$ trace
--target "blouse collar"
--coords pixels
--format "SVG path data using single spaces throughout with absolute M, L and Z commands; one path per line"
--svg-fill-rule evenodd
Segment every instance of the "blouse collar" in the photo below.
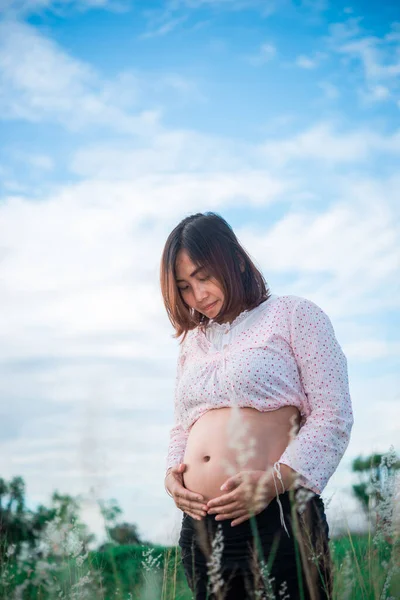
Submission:
M 222 323 L 218 323 L 211 319 L 209 322 L 207 327 L 213 330 L 218 331 L 227 331 L 241 323 L 248 315 L 248 314 L 261 309 L 265 304 L 274 295 L 271 295 L 269 299 L 264 301 L 256 307 L 252 309 L 247 309 L 243 311 L 231 322 Z
M 248 309 L 243 311 L 231 322 L 220 323 L 213 321 L 215 320 L 210 320 L 208 327 L 209 327 L 217 331 L 222 331 L 230 329 L 235 326 L 237 325 L 245 319 L 247 315 L 250 311 Z

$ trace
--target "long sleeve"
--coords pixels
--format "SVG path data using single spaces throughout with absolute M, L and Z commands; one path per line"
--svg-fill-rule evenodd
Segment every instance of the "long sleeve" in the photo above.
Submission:
M 167 453 L 166 466 L 166 470 L 173 466 L 179 465 L 183 460 L 184 455 L 189 432 L 187 432 L 183 429 L 180 418 L 180 412 L 181 408 L 178 399 L 178 389 L 184 362 L 184 342 L 180 347 L 179 355 L 178 356 L 174 396 L 174 425 L 170 431 L 170 439 Z
M 300 475 L 300 484 L 320 494 L 337 467 L 348 445 L 353 422 L 353 416 L 349 388 L 346 358 L 337 340 L 330 320 L 323 310 L 311 301 L 303 298 L 295 305 L 291 319 L 290 342 L 297 364 L 301 381 L 308 403 L 308 416 L 296 436 L 290 443 L 278 461 L 289 466 Z

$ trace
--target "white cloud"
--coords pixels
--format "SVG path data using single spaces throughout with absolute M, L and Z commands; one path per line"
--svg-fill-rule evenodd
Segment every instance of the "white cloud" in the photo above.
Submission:
M 400 230 L 397 219 L 398 210 L 390 203 L 390 195 L 395 201 L 396 193 L 396 182 L 387 182 L 386 186 L 382 185 L 379 195 L 380 203 L 376 204 L 373 189 L 366 186 L 353 195 L 356 181 L 345 185 L 334 205 L 323 212 L 307 210 L 288 213 L 266 232 L 261 228 L 247 226 L 240 231 L 240 238 L 251 250 L 252 256 L 265 257 L 262 264 L 266 273 L 301 273 L 298 282 L 292 284 L 293 293 L 307 296 L 314 290 L 315 297 L 327 310 L 328 314 L 350 320 L 377 310 L 397 309 L 398 305 L 396 290 L 398 273 L 400 266 Z M 376 358 L 378 352 L 388 355 L 395 352 L 398 342 L 390 344 L 379 337 L 378 331 L 374 331 L 376 347 L 369 347 L 361 356 L 361 360 Z M 350 349 L 359 340 L 349 339 Z M 365 342 L 371 344 L 371 335 Z
M 263 0 L 171 0 L 167 2 L 168 9 L 180 9 L 184 8 L 191 9 L 198 9 L 206 7 L 213 9 L 224 9 L 236 11 L 247 10 L 256 10 L 261 13 L 262 16 L 268 16 L 280 7 L 284 2 L 281 0 L 270 0 L 268 3 Z
M 260 45 L 260 47 L 256 54 L 247 56 L 246 59 L 251 65 L 256 66 L 261 66 L 271 61 L 276 55 L 276 48 L 273 44 L 269 43 L 265 43 Z
M 400 71 L 400 23 L 392 23 L 390 31 L 382 37 L 364 35 L 359 25 L 361 19 L 350 19 L 343 23 L 331 25 L 328 44 L 333 50 L 341 55 L 348 61 L 358 63 L 362 68 L 363 86 L 360 91 L 364 99 L 372 101 L 386 100 L 393 95 L 398 99 L 400 91 L 399 79 Z
M 336 86 L 330 82 L 326 81 L 321 81 L 318 85 L 322 90 L 326 99 L 332 100 L 336 99 L 340 96 L 340 92 L 337 86 Z
M 38 169 L 42 170 L 51 171 L 54 165 L 53 160 L 50 156 L 37 154 L 35 155 L 27 155 L 27 159 L 32 166 Z
M 151 38 L 158 37 L 169 34 L 174 30 L 181 24 L 188 20 L 188 15 L 184 15 L 177 17 L 171 17 L 164 14 L 158 15 L 152 18 L 149 26 L 149 30 L 139 35 L 140 39 L 146 39 Z
M 363 19 L 360 17 L 352 17 L 342 22 L 332 23 L 329 28 L 331 36 L 327 41 L 328 41 L 330 45 L 334 45 L 338 42 L 342 42 L 358 35 L 361 33 L 360 23 Z
M 302 161 L 306 160 L 325 161 L 331 164 L 350 163 L 361 163 L 378 153 L 388 153 L 398 154 L 400 150 L 400 132 L 396 132 L 391 136 L 387 136 L 377 133 L 372 130 L 361 129 L 340 133 L 336 131 L 330 122 L 321 122 L 298 134 L 282 140 L 269 141 L 260 145 L 260 152 L 268 161 L 269 165 L 283 165 L 290 161 Z
M 159 100 L 168 91 L 172 92 L 172 101 L 179 105 L 207 100 L 199 89 L 196 82 L 171 71 L 149 75 L 127 71 L 119 73 L 112 79 L 106 80 L 91 66 L 71 56 L 50 39 L 43 36 L 35 28 L 20 22 L 0 22 L 0 85 L 4 91 L 0 98 L 1 115 L 3 119 L 16 119 L 34 122 L 55 122 L 76 133 L 84 129 L 97 127 L 99 134 L 112 131 L 129 136 L 136 135 L 148 138 L 161 128 L 162 111 Z M 148 108 L 151 101 L 155 108 Z
M 31 26 L 14 21 L 0 23 L 0 84 L 5 91 L 1 96 L 0 103 L 3 118 L 24 119 L 35 122 L 46 121 L 56 121 L 75 131 L 87 126 L 98 125 L 126 133 L 144 134 L 157 126 L 159 115 L 156 111 L 140 110 L 135 106 L 136 90 L 127 91 L 127 76 L 112 82 L 104 82 L 91 67 L 67 54 L 49 39 L 42 36 Z M 136 110 L 136 115 L 127 111 L 127 104 Z M 129 81 L 135 86 L 137 82 L 131 77 Z M 119 93 L 123 87 L 123 94 Z
M 148 25 L 147 31 L 140 35 L 142 39 L 162 36 L 170 33 L 183 23 L 190 23 L 192 14 L 201 9 L 206 9 L 216 13 L 224 10 L 231 11 L 256 11 L 260 16 L 264 18 L 269 16 L 284 6 L 288 0 L 257 0 L 167 0 L 161 9 L 147 9 L 143 11 L 143 15 L 147 19 Z M 191 23 L 186 26 L 195 31 L 199 26 L 199 22 Z M 200 22 L 200 26 L 206 26 L 211 22 L 208 20 Z
M 54 161 L 52 157 L 48 155 L 42 154 L 35 154 L 18 151 L 12 152 L 10 158 L 16 161 L 18 165 L 17 169 L 21 169 L 21 166 L 23 163 L 25 170 L 28 166 L 37 171 L 43 172 L 44 171 L 51 171 L 54 166 Z
M 360 97 L 363 103 L 368 104 L 389 100 L 391 99 L 391 93 L 388 87 L 382 86 L 384 85 L 369 85 L 359 91 Z
M 317 65 L 316 61 L 304 55 L 301 55 L 296 58 L 296 65 L 300 67 L 301 68 L 308 69 L 312 69 L 316 67 Z
M 130 0 L 0 0 L 0 12 L 4 15 L 10 16 L 25 17 L 34 14 L 49 11 L 62 15 L 66 14 L 67 11 L 72 9 L 82 11 L 93 9 L 104 9 L 118 12 L 128 10 Z
M 316 52 L 313 56 L 299 55 L 296 59 L 295 64 L 299 67 L 307 70 L 311 70 L 317 68 L 326 55 L 321 52 Z
M 268 173 L 258 155 L 253 145 L 244 141 L 230 141 L 216 135 L 207 135 L 194 131 L 176 129 L 161 131 L 135 147 L 133 142 L 122 144 L 105 144 L 85 147 L 78 151 L 73 158 L 71 167 L 74 172 L 85 177 L 94 177 L 100 172 L 105 179 L 129 180 L 135 175 L 158 173 L 172 173 L 179 179 L 179 173 L 196 174 L 201 178 L 204 173 L 211 173 L 213 177 L 224 178 L 224 171 L 231 173 L 235 170 L 234 181 L 239 177 L 247 177 L 250 188 L 256 177 L 263 180 L 264 189 L 270 196 L 287 190 L 288 186 Z M 201 185 L 205 184 L 204 179 Z
M 247 194 L 245 205 L 262 206 L 275 199 L 267 196 L 269 181 L 248 170 L 241 174 L 199 176 L 190 174 L 134 177 L 132 181 L 94 180 L 68 187 L 37 204 L 15 198 L 2 205 L 2 260 L 1 327 L 3 334 L 0 394 L 11 399 L 1 426 L 19 422 L 19 432 L 3 440 L 0 454 L 3 478 L 20 472 L 26 478 L 28 493 L 38 501 L 45 501 L 55 487 L 73 494 L 87 494 L 90 486 L 99 498 L 117 494 L 128 520 L 138 521 L 146 536 L 163 542 L 176 536 L 180 512 L 172 505 L 160 524 L 153 521 L 152 512 L 141 505 L 141 491 L 145 485 L 146 497 L 155 500 L 153 510 L 161 511 L 167 500 L 163 487 L 164 461 L 173 410 L 172 396 L 177 346 L 163 310 L 158 285 L 158 267 L 162 246 L 170 229 L 185 215 L 205 208 L 222 212 L 232 206 L 231 194 Z M 374 315 L 396 305 L 395 282 L 400 237 L 390 202 L 399 181 L 379 187 L 354 179 L 341 203 L 315 213 L 295 211 L 285 214 L 271 227 L 260 221 L 258 227 L 236 227 L 238 237 L 268 276 L 295 272 L 297 279 L 282 293 L 298 293 L 319 302 L 331 317 L 351 365 L 390 357 L 396 346 L 382 341 L 380 328 L 371 327 L 365 333 L 366 349 L 358 332 L 349 328 L 361 314 Z M 376 401 L 377 389 L 385 390 L 384 381 L 353 391 L 358 416 Z M 395 434 L 378 418 L 373 443 L 382 444 Z M 333 501 L 330 516 L 337 531 L 347 511 L 340 511 Z M 340 487 L 347 476 L 343 469 L 326 490 L 325 498 Z M 35 397 L 35 414 L 21 418 L 26 397 Z M 351 454 L 370 447 L 355 435 Z M 97 516 L 90 516 L 97 531 L 102 526 Z M 27 370 L 26 365 L 34 363 L 36 368 Z M 17 368 L 25 376 L 17 378 Z
M 396 78 L 400 73 L 400 59 L 395 61 L 387 62 L 385 58 L 386 51 L 389 55 L 389 43 L 385 48 L 385 42 L 389 42 L 387 36 L 381 39 L 374 37 L 367 37 L 350 41 L 337 48 L 339 52 L 349 55 L 360 60 L 365 70 L 365 75 L 367 80 L 375 80 Z M 395 45 L 397 46 L 397 39 L 394 39 Z M 392 50 L 396 54 L 396 47 Z

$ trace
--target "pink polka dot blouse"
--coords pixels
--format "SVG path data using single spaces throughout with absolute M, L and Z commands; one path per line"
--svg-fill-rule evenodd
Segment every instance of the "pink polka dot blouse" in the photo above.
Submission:
M 294 295 L 273 295 L 254 309 L 242 312 L 232 323 L 219 324 L 211 321 L 205 332 L 198 327 L 190 331 L 180 348 L 175 387 L 175 423 L 171 430 L 166 469 L 183 461 L 187 441 L 191 427 L 204 414 L 211 409 L 233 406 L 252 407 L 262 412 L 275 410 L 284 406 L 296 406 L 301 414 L 300 428 L 278 461 L 289 466 L 299 474 L 299 483 L 320 495 L 337 467 L 348 445 L 353 422 L 346 358 L 337 340 L 329 317 L 313 301 Z

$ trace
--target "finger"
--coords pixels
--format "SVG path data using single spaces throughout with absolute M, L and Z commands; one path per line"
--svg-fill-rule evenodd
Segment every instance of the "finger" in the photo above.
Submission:
M 255 515 L 260 513 L 263 508 L 259 507 L 253 509 L 246 506 L 238 506 L 237 504 L 228 508 L 223 507 L 223 509 L 218 511 L 216 518 L 216 520 L 222 520 L 230 518 L 234 518 L 240 516 L 247 515 L 246 518 L 250 518 L 251 515 L 255 516 Z M 210 514 L 210 511 L 207 513 Z
M 189 508 L 185 509 L 185 513 L 189 511 L 198 516 L 205 517 L 207 514 L 207 512 L 200 507 L 187 507 Z
M 234 526 L 244 522 L 249 519 L 253 516 L 253 517 L 262 512 L 263 508 L 260 508 L 253 511 L 245 511 L 243 515 L 243 512 L 242 515 L 237 518 L 234 517 L 234 519 L 231 524 L 231 526 Z
M 187 493 L 186 489 L 184 494 L 180 495 L 179 502 L 181 505 L 182 503 L 186 512 L 188 511 L 186 509 L 198 515 L 203 516 L 207 515 L 207 507 L 203 502 L 193 498 L 197 498 L 197 496 L 191 492 Z
M 239 507 L 237 501 L 221 506 L 216 506 L 210 509 L 208 509 L 208 514 L 224 514 L 230 512 L 235 509 L 237 510 Z
M 193 513 L 199 516 L 206 516 L 207 512 L 207 507 L 203 501 L 197 499 L 199 496 L 194 493 L 189 491 L 184 488 L 178 488 L 173 495 L 174 500 L 177 507 L 184 511 L 188 513 Z
M 236 500 L 237 498 L 236 489 L 231 492 L 217 497 L 211 500 L 207 503 L 208 507 L 211 508 L 217 507 L 222 505 L 226 505 Z
M 224 514 L 219 514 L 216 516 L 216 520 L 219 521 L 230 519 L 234 519 L 243 516 L 248 513 L 246 512 L 248 511 L 241 509 L 243 510 L 237 510 L 230 513 Z
M 188 510 L 190 509 L 184 509 L 184 512 L 196 520 L 203 520 L 205 517 L 205 513 L 200 513 L 193 511 Z
M 229 514 L 235 511 L 240 510 L 245 511 L 249 513 L 252 512 L 256 513 L 260 512 L 266 507 L 265 503 L 259 502 L 249 502 L 242 500 L 237 499 L 237 500 L 229 504 L 223 506 L 219 506 L 209 509 L 208 510 L 208 514 Z
M 206 513 L 207 515 L 207 507 L 204 503 L 197 501 L 191 501 L 186 500 L 184 504 L 185 506 L 194 512 L 200 513 L 205 515 Z
M 201 495 L 191 492 L 189 492 L 183 488 L 184 492 L 181 495 L 181 497 L 191 502 L 196 503 L 201 503 L 205 505 L 204 499 Z
M 246 511 L 240 511 L 242 512 L 237 512 L 228 517 L 233 519 L 231 525 L 232 526 L 234 526 L 244 522 L 254 516 L 259 513 L 250 513 Z
M 244 516 L 233 520 L 231 523 L 232 528 L 233 527 L 240 524 L 244 522 L 250 518 L 250 515 L 244 515 Z
M 190 510 L 185 510 L 185 513 L 191 517 L 192 518 L 196 520 L 201 520 L 201 517 L 198 515 L 189 511 Z
M 175 495 L 176 495 L 184 499 L 186 499 L 190 501 L 197 501 L 205 503 L 204 502 L 204 497 L 203 495 L 199 493 L 193 492 L 190 490 L 179 484 L 178 484 L 176 488 L 176 490 Z
M 199 503 L 205 506 L 204 498 L 201 494 L 193 492 L 187 489 L 182 486 L 179 485 L 173 488 L 173 497 L 181 499 L 188 502 L 195 503 Z

